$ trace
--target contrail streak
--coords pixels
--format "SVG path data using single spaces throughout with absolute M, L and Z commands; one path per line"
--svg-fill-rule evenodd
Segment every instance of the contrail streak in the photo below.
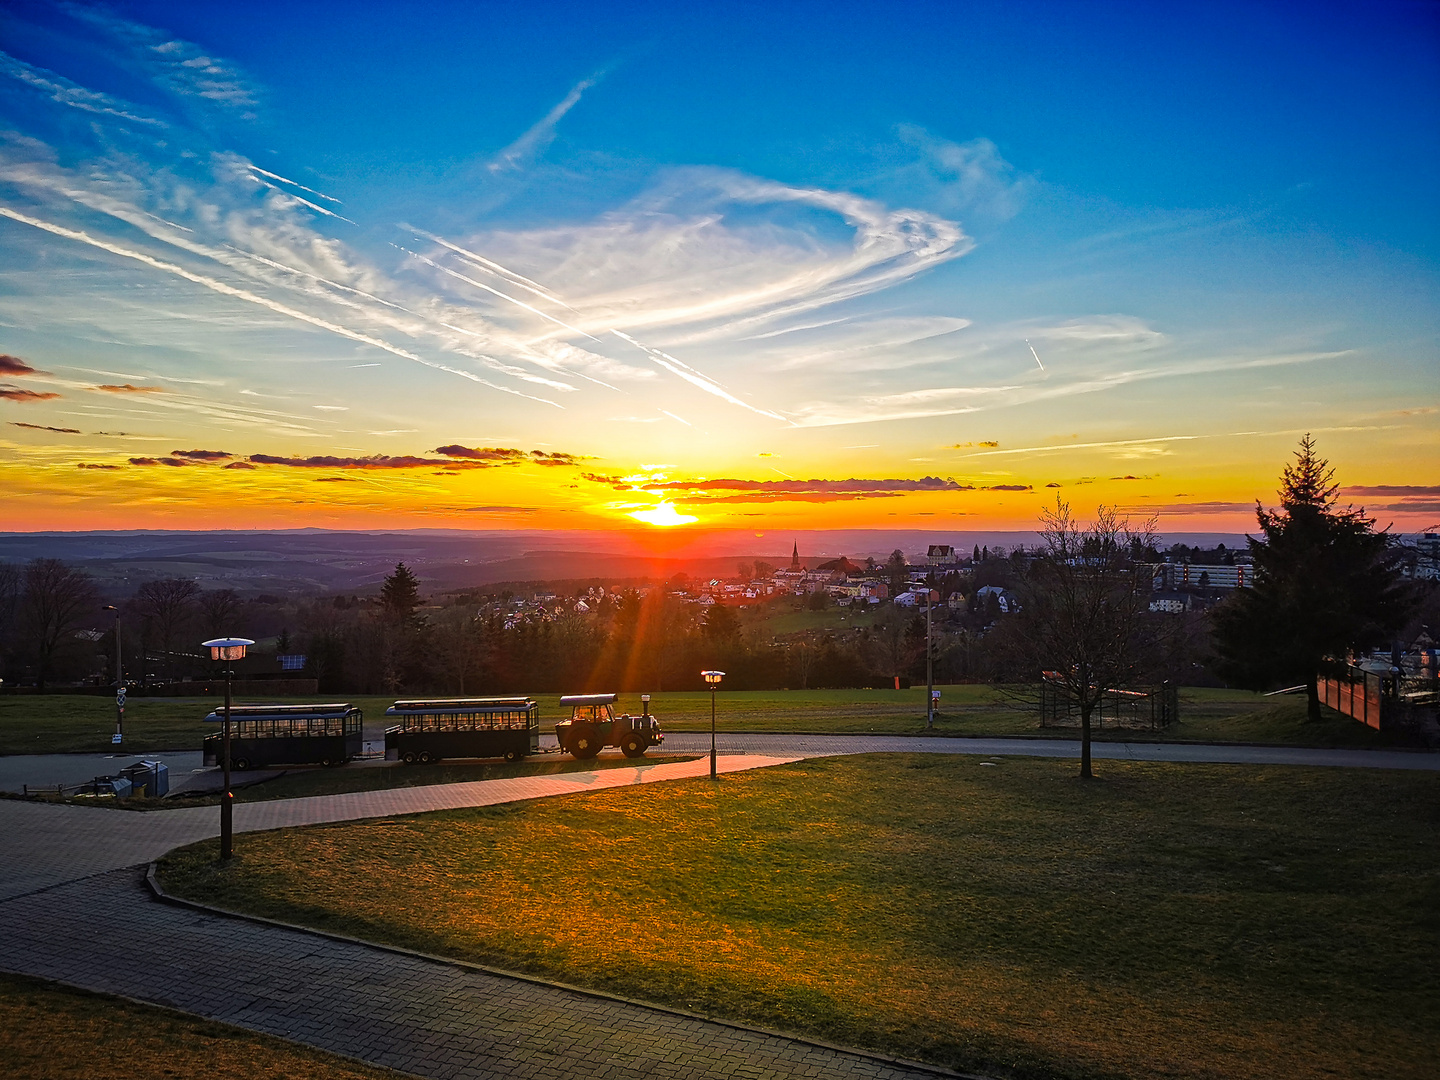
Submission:
M 550 292 L 538 283 L 495 262 L 452 243 L 441 237 L 410 226 L 403 226 L 417 235 L 440 245 L 458 254 L 479 266 L 505 278 L 511 283 L 519 286 L 534 294 L 579 314 L 578 310 Z
M 258 177 L 252 175 L 251 179 L 258 183 L 302 204 L 318 212 L 346 222 L 353 225 L 357 224 L 352 220 L 292 193 Z
M 120 247 L 97 239 L 84 232 L 73 230 L 22 214 L 7 207 L 0 206 L 0 216 L 127 258 L 175 275 L 223 295 L 243 300 L 358 342 L 376 347 L 402 358 L 473 381 L 494 389 L 564 409 L 558 403 L 495 384 L 471 373 L 428 360 L 385 341 L 324 320 L 275 301 L 193 272 L 175 264 L 165 262 L 147 254 Z
M 601 340 L 588 333 L 492 287 L 442 265 L 424 256 L 398 245 L 393 245 L 415 258 L 440 271 L 508 301 L 544 319 L 598 343 Z
M 1040 360 L 1032 344 L 1026 338 L 1025 341 L 1037 363 L 1042 371 L 1046 370 Z
M 247 168 L 263 175 L 290 185 L 337 204 L 344 205 L 339 199 L 332 197 L 275 173 L 263 169 L 253 164 L 247 163 Z
M 696 373 L 686 365 L 662 352 L 645 345 L 618 330 L 612 328 L 610 332 L 643 351 L 656 363 L 667 370 L 704 391 L 745 409 L 770 418 L 787 422 L 786 418 L 777 414 L 754 406 L 732 395 L 704 376 Z

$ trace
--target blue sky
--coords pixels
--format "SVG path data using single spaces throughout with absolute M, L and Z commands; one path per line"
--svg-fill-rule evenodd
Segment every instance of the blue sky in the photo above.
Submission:
M 1356 492 L 1411 526 L 1438 517 L 1440 69 L 1440 7 L 1433 3 L 1295 4 L 654 4 L 10 4 L 0 16 L 0 166 L 0 350 L 36 373 L 10 371 L 0 472 L 12 492 L 36 496 L 37 524 L 151 519 L 187 497 L 213 507 L 231 481 L 257 522 L 359 523 L 392 512 L 501 525 L 578 513 L 603 522 L 654 501 L 642 482 L 949 478 L 953 489 L 838 500 L 828 488 L 689 496 L 689 514 L 838 515 L 824 525 L 910 517 L 905 524 L 1023 525 L 1052 485 L 1204 526 L 1239 528 L 1303 430 L 1313 430 Z M 399 489 L 402 470 L 352 464 L 376 456 L 442 461 L 438 446 L 535 448 L 578 464 L 505 472 L 457 475 Z M 226 459 L 343 459 L 330 479 L 272 462 L 195 482 L 140 464 L 208 436 L 221 439 Z M 333 480 L 323 497 L 297 497 L 300 477 Z

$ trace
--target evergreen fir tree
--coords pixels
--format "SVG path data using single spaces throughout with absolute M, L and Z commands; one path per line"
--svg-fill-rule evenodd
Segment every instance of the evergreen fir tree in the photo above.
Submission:
M 1374 531 L 1374 521 L 1360 509 L 1337 507 L 1338 487 L 1328 462 L 1317 455 L 1313 438 L 1305 435 L 1293 463 L 1283 469 L 1279 509 L 1270 512 L 1257 502 L 1257 518 L 1263 537 L 1247 539 L 1256 570 L 1254 587 L 1236 590 L 1215 612 L 1214 626 L 1220 673 L 1242 687 L 1258 690 L 1303 683 L 1307 686 L 1309 720 L 1321 719 L 1317 678 L 1328 659 L 1342 659 L 1347 652 L 1379 644 L 1402 625 L 1414 602 L 1398 572 L 1396 554 L 1386 533 Z
M 385 578 L 380 596 L 383 620 L 405 629 L 418 628 L 423 620 L 417 614 L 419 605 L 418 580 L 404 563 L 399 562 L 393 573 Z

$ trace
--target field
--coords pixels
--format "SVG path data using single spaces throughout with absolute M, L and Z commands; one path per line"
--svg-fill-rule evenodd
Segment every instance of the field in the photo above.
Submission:
M 163 1080 L 178 1076 L 202 1076 L 212 1080 L 395 1080 L 402 1074 L 361 1064 L 231 1026 L 19 976 L 0 974 L 0 1055 L 7 1075 L 35 1080 L 87 1080 L 99 1076 L 121 1076 L 135 1080 Z
M 1302 698 L 1269 698 L 1243 691 L 1185 688 L 1181 694 L 1180 721 L 1164 732 L 1099 730 L 1096 737 L 1267 743 L 1294 745 L 1364 747 L 1388 745 L 1389 739 L 1328 709 L 1321 724 L 1306 723 Z M 820 733 L 882 732 L 896 734 L 924 733 L 925 687 L 904 690 L 837 690 L 719 691 L 716 700 L 717 724 L 721 730 Z M 0 754 L 88 752 L 108 752 L 115 719 L 113 698 L 57 694 L 0 696 Z M 1075 738 L 1075 730 L 1039 728 L 1036 714 L 1016 705 L 993 687 L 978 685 L 943 686 L 936 734 L 982 736 L 1015 735 Z M 204 715 L 221 703 L 217 698 L 136 698 L 130 698 L 125 714 L 125 750 L 136 753 L 197 748 L 213 726 L 202 723 Z M 667 731 L 709 730 L 711 701 L 708 692 L 655 693 L 652 708 Z M 381 739 L 390 698 L 350 697 L 365 711 L 367 738 Z M 553 695 L 535 695 L 541 707 L 542 730 L 551 730 L 554 722 L 568 714 Z M 623 695 L 618 706 L 639 713 L 639 695 Z
M 161 867 L 165 887 L 197 900 L 433 953 L 523 970 L 632 997 L 971 1070 L 1031 1077 L 1429 1077 L 1440 1046 L 1440 850 L 1440 776 L 1364 770 L 1104 763 L 1098 782 L 1079 782 L 1069 761 L 889 755 L 811 761 L 743 774 L 474 810 L 257 834 L 220 870 L 212 841 L 173 853 Z

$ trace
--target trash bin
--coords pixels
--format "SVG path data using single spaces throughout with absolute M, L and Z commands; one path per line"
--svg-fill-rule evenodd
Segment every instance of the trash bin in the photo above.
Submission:
M 121 775 L 130 780 L 132 785 L 132 796 L 164 797 L 168 792 L 168 767 L 161 761 L 140 761 L 121 770 Z
M 83 786 L 77 794 L 104 797 L 127 798 L 132 794 L 132 785 L 130 780 L 123 776 L 97 776 L 88 784 Z

